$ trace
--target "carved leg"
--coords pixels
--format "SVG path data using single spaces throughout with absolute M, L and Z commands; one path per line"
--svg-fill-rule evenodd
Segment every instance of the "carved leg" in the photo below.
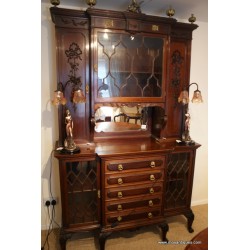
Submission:
M 192 229 L 192 224 L 194 220 L 194 215 L 191 209 L 190 211 L 185 213 L 184 216 L 187 218 L 188 222 L 187 224 L 188 230 L 190 233 L 194 232 L 193 227 Z
M 158 226 L 161 228 L 162 232 L 162 241 L 164 241 L 168 242 L 168 238 L 167 240 L 166 235 L 169 229 L 169 227 L 167 223 L 163 223 Z
M 111 234 L 111 232 L 103 233 L 101 232 L 99 236 L 99 240 L 100 250 L 105 250 L 105 244 L 107 237 L 109 237 Z
M 60 234 L 60 238 L 59 238 L 61 250 L 66 250 L 66 244 L 67 240 L 71 238 L 72 234 L 71 233 L 67 233 L 62 229 L 61 228 Z

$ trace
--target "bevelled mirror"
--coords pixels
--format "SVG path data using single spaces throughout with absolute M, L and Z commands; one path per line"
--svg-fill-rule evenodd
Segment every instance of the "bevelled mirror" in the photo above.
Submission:
M 130 107 L 124 105 L 122 106 L 112 107 L 108 106 L 104 106 L 97 109 L 95 113 L 95 131 L 99 133 L 100 132 L 113 132 L 134 131 L 139 131 L 143 130 L 144 131 L 148 129 L 148 108 L 143 108 L 139 106 Z

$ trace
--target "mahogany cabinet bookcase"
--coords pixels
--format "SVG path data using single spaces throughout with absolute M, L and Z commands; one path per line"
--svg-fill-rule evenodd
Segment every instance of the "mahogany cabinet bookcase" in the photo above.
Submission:
M 74 123 L 74 140 L 80 149 L 80 153 L 70 154 L 55 150 L 55 156 L 59 161 L 62 213 L 62 227 L 60 237 L 61 248 L 66 250 L 66 241 L 74 233 L 92 230 L 99 230 L 100 249 L 104 249 L 107 237 L 113 232 L 155 224 L 162 228 L 162 241 L 167 241 L 166 234 L 168 230 L 167 217 L 182 214 L 187 217 L 187 228 L 191 233 L 194 215 L 190 207 L 194 172 L 196 150 L 200 145 L 196 143 L 192 145 L 180 145 L 175 141 L 181 138 L 183 130 L 183 106 L 177 102 L 180 91 L 188 87 L 189 81 L 192 33 L 198 26 L 194 24 L 177 22 L 174 18 L 160 17 L 126 11 L 122 12 L 89 8 L 84 11 L 51 7 L 50 9 L 52 20 L 55 25 L 57 64 L 57 79 L 68 101 L 66 105 L 58 107 L 59 136 L 57 147 L 62 146 L 66 135 L 64 118 L 66 109 L 70 110 Z M 87 102 L 79 104 L 72 103 L 72 90 L 74 83 L 84 90 Z

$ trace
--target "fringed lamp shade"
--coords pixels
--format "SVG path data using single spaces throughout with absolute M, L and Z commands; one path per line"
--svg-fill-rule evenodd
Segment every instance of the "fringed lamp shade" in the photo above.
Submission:
M 201 92 L 200 90 L 195 90 L 193 95 L 192 102 L 193 103 L 202 103 L 203 101 L 202 97 Z
M 59 91 L 61 90 L 56 90 L 54 93 L 54 99 L 52 100 L 52 104 L 56 106 L 61 105 L 59 104 L 65 105 L 67 102 L 66 98 L 64 96 L 63 92 Z
M 73 100 L 74 103 L 84 103 L 86 102 L 86 98 L 82 90 L 81 89 L 77 89 L 79 90 L 74 91 Z

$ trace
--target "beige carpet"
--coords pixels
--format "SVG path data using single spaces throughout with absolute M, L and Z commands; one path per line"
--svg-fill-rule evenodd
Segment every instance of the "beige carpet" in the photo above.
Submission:
M 151 250 L 156 249 L 179 250 L 183 250 L 187 246 L 184 244 L 169 244 L 167 245 L 158 243 L 161 241 L 161 230 L 156 226 L 148 226 L 135 231 L 130 231 L 114 232 L 111 236 L 107 238 L 105 246 L 105 250 Z M 191 207 L 195 216 L 193 224 L 194 233 L 188 233 L 186 225 L 187 221 L 184 216 L 177 216 L 169 218 L 167 220 L 169 226 L 169 230 L 167 234 L 168 241 L 189 241 L 198 233 L 207 227 L 208 227 L 208 204 Z M 93 238 L 93 233 L 89 232 L 87 233 L 82 233 L 77 235 L 73 235 L 71 239 L 67 241 L 67 245 L 66 246 L 67 250 L 92 250 L 99 249 L 98 235 L 96 234 Z M 60 249 L 59 244 L 59 230 L 55 229 L 51 234 L 49 238 L 49 249 L 47 244 L 44 249 L 55 250 Z M 46 235 L 46 231 L 42 231 L 42 235 L 41 239 L 43 245 Z

